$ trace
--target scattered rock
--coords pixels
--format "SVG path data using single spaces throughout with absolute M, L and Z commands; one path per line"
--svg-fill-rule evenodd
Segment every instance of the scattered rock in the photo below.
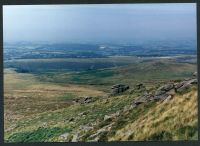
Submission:
M 98 130 L 97 131 L 96 133 L 91 135 L 89 138 L 89 139 L 93 139 L 90 141 L 100 141 L 102 139 L 103 135 L 110 131 L 112 127 L 112 125 L 115 123 L 112 123 L 108 125 L 103 127 L 104 128 L 102 128 Z

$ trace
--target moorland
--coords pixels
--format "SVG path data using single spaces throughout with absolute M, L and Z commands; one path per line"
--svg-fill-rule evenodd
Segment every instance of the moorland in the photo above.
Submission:
M 56 44 L 19 42 L 17 43 L 4 43 L 4 120 L 5 142 L 47 142 L 106 141 L 169 140 L 198 140 L 197 115 L 197 50 L 195 45 L 195 41 L 182 40 L 180 41 L 158 41 L 142 43 L 124 44 L 106 44 L 70 43 Z M 111 94 L 113 85 L 125 85 L 129 87 L 128 89 Z

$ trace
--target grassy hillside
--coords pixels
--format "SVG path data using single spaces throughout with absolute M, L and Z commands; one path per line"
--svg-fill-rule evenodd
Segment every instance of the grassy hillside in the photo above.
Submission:
M 133 92 L 133 88 L 137 83 L 142 82 L 146 87 L 149 92 L 154 91 L 162 85 L 172 80 L 175 81 L 182 80 L 191 76 L 196 69 L 196 64 L 181 63 L 172 63 L 169 61 L 153 61 L 149 62 L 144 62 L 137 65 L 132 65 L 106 69 L 101 69 L 96 71 L 72 72 L 54 72 L 41 74 L 19 73 L 10 69 L 4 69 L 4 93 L 5 116 L 4 120 L 5 142 L 30 142 L 53 141 L 90 141 L 137 140 L 186 140 L 197 139 L 197 87 L 193 86 L 184 93 L 175 95 L 173 99 L 167 102 L 150 102 L 140 105 L 136 108 L 128 110 L 132 104 L 134 99 L 144 94 L 142 91 Z M 108 97 L 110 86 L 119 82 L 130 85 L 130 89 L 127 91 L 115 96 Z M 77 103 L 73 102 L 79 97 L 81 98 L 91 96 L 93 101 L 86 104 Z M 112 115 L 115 115 L 112 118 L 104 119 Z M 83 78 L 85 84 L 81 84 Z
M 108 139 L 112 141 L 125 140 L 197 140 L 198 138 L 198 127 L 197 125 L 198 121 L 197 114 L 198 116 L 197 95 L 197 91 L 196 87 L 195 87 L 189 90 L 189 92 L 184 94 L 185 95 L 175 95 L 173 99 L 169 101 L 165 102 L 159 103 L 148 110 L 148 112 L 142 115 L 135 120 L 134 121 L 130 121 L 127 125 L 117 131 L 115 135 Z

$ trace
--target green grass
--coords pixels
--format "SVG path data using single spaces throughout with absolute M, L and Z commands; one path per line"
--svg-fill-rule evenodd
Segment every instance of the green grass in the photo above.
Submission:
M 16 142 L 14 143 L 23 142 L 44 142 L 49 140 L 47 139 L 50 139 L 56 136 L 58 136 L 63 133 L 65 132 L 69 132 L 72 130 L 58 127 L 53 127 L 55 128 L 39 128 L 36 130 L 28 132 L 25 132 L 15 133 L 8 138 L 9 139 L 5 141 L 9 143 Z
M 66 93 L 60 97 L 59 98 L 60 100 L 67 101 L 71 101 L 77 96 L 75 94 L 71 93 Z

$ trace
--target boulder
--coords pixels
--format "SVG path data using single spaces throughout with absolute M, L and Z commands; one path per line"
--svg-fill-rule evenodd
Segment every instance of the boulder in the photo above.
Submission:
M 129 89 L 129 86 L 127 85 L 119 84 L 115 84 L 117 85 L 113 85 L 111 88 L 111 92 L 110 90 L 111 94 L 111 95 L 115 95 L 123 92 Z

